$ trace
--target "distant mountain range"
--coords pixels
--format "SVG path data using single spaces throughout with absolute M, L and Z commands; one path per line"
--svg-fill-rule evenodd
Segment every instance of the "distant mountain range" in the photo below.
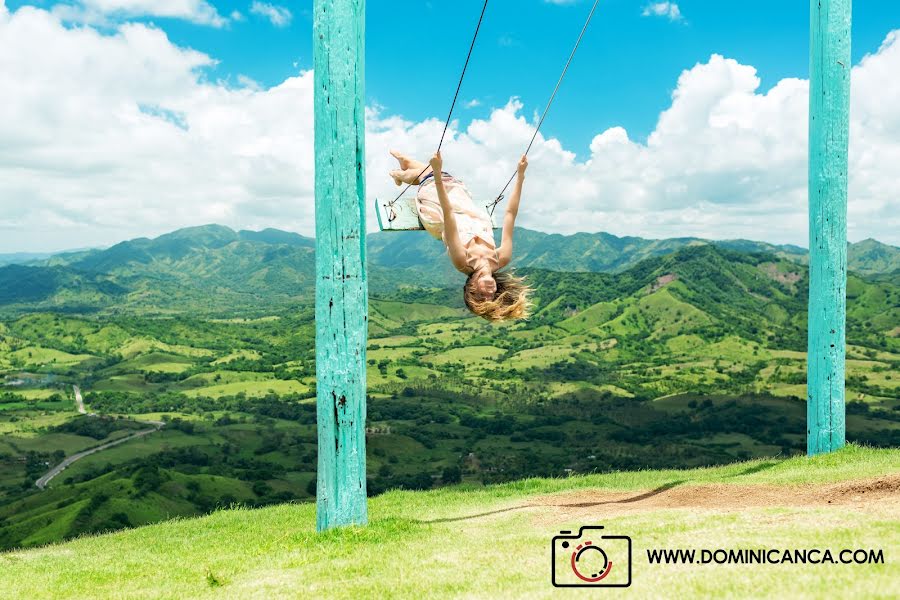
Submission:
M 18 253 L 0 254 L 0 266 L 11 264 L 22 264 L 46 259 L 52 256 L 52 253 L 32 253 L 22 252 Z
M 551 270 L 577 272 L 613 272 L 625 270 L 645 258 L 667 254 L 686 246 L 709 244 L 742 252 L 767 253 L 803 264 L 809 262 L 806 248 L 789 244 L 780 245 L 748 240 L 709 240 L 693 237 L 661 239 L 648 239 L 637 237 L 620 237 L 607 233 L 550 234 L 518 227 L 516 235 L 516 264 L 520 267 L 536 267 Z M 36 265 L 75 264 L 91 269 L 101 268 L 103 260 L 118 267 L 121 260 L 140 260 L 139 253 L 174 256 L 197 248 L 220 248 L 231 243 L 243 241 L 306 248 L 314 248 L 314 240 L 295 233 L 274 229 L 258 231 L 234 231 L 218 224 L 181 229 L 154 239 L 140 238 L 123 242 L 108 249 L 91 249 L 59 253 L 22 253 L 0 254 L 0 266 L 10 264 Z M 443 248 L 424 232 L 368 234 L 369 261 L 374 265 L 405 268 L 419 268 L 433 273 L 436 261 L 445 262 Z M 900 248 L 869 239 L 848 245 L 849 268 L 859 274 L 884 274 L 900 270 Z
M 215 310 L 269 303 L 283 304 L 310 300 L 314 283 L 314 239 L 272 228 L 261 231 L 236 231 L 216 224 L 179 230 L 153 239 L 139 238 L 117 244 L 107 249 L 78 251 L 50 256 L 19 255 L 0 268 L 0 306 L 24 310 L 45 309 L 84 311 L 122 307 L 169 309 L 185 308 Z M 514 267 L 576 273 L 622 273 L 650 258 L 666 256 L 688 248 L 709 246 L 740 253 L 761 253 L 800 264 L 807 262 L 806 250 L 801 247 L 743 240 L 711 241 L 694 238 L 655 240 L 632 237 L 621 238 L 607 233 L 563 235 L 520 229 L 516 230 Z M 442 245 L 424 232 L 375 233 L 368 236 L 369 285 L 374 294 L 390 294 L 406 288 L 443 288 L 459 286 L 463 279 L 451 266 Z M 849 269 L 863 275 L 878 275 L 894 282 L 900 272 L 900 249 L 872 240 L 849 245 Z
M 552 234 L 519 228 L 516 230 L 514 265 L 518 267 L 533 267 L 556 271 L 577 272 L 620 272 L 628 269 L 646 258 L 668 254 L 685 247 L 711 244 L 726 249 L 748 253 L 766 253 L 802 264 L 808 264 L 808 251 L 804 248 L 792 245 L 779 245 L 742 239 L 714 241 L 691 237 L 656 240 L 636 237 L 618 237 L 608 233 L 578 233 L 570 235 Z M 371 264 L 390 267 L 417 270 L 423 273 L 434 273 L 436 267 L 452 272 L 446 261 L 444 248 L 425 232 L 375 233 L 369 236 L 369 260 Z M 848 245 L 849 269 L 864 275 L 900 272 L 900 248 L 879 242 L 872 238 Z

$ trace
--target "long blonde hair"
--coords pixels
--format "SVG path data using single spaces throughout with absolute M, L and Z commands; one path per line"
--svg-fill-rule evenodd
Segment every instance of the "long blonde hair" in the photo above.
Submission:
M 479 300 L 473 281 L 474 273 L 469 276 L 463 288 L 465 304 L 472 313 L 492 322 L 525 319 L 529 316 L 532 306 L 530 299 L 532 288 L 527 285 L 524 277 L 517 277 L 509 272 L 497 271 L 492 274 L 497 286 L 497 292 L 494 300 Z

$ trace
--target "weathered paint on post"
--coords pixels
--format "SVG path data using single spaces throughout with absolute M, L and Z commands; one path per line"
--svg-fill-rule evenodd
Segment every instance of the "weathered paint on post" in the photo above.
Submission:
M 838 449 L 845 444 L 845 350 L 847 239 L 846 232 L 851 55 L 851 0 L 811 0 L 810 47 L 809 182 L 810 287 L 809 298 L 807 388 L 808 454 L 813 455 Z
M 366 396 L 367 280 L 365 266 L 364 40 L 365 0 L 314 0 L 314 68 L 316 243 L 316 354 L 318 453 L 317 493 L 317 527 L 320 531 L 331 527 L 367 523 L 365 447 Z

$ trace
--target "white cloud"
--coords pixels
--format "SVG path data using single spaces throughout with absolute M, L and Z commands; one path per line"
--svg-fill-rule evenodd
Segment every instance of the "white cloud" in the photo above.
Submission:
M 476 98 L 474 98 L 465 103 L 465 108 L 469 109 L 478 107 L 482 104 L 480 100 Z
M 654 2 L 645 6 L 642 13 L 643 16 L 650 16 L 665 17 L 672 21 L 682 21 L 684 18 L 677 3 L 665 1 L 663 2 Z
M 240 86 L 249 90 L 256 91 L 262 90 L 262 86 L 256 81 L 250 77 L 242 74 L 237 76 L 237 81 Z
M 214 6 L 204 0 L 76 0 L 76 4 L 58 4 L 53 7 L 53 12 L 65 20 L 89 23 L 104 23 L 110 18 L 131 18 L 145 16 L 175 18 L 187 20 L 199 24 L 221 27 L 227 24 L 228 20 L 220 15 Z
M 285 27 L 290 24 L 293 15 L 290 10 L 284 7 L 258 1 L 254 1 L 250 8 L 250 12 L 267 18 L 275 27 Z
M 90 27 L 68 28 L 46 11 L 24 7 L 11 14 L 0 9 L 0 170 L 0 252 L 99 245 L 213 221 L 240 228 L 280 227 L 309 235 L 314 232 L 312 103 L 313 75 L 307 71 L 268 89 L 242 78 L 236 85 L 210 81 L 203 75 L 215 59 L 174 45 L 159 28 L 129 23 L 107 34 Z M 669 106 L 646 142 L 635 141 L 619 126 L 597 134 L 583 162 L 557 140 L 537 136 L 519 219 L 523 226 L 552 232 L 599 231 L 648 237 L 701 236 L 713 238 L 742 237 L 807 245 L 806 163 L 807 81 L 787 78 L 763 95 L 754 68 L 716 55 L 681 73 Z M 900 32 L 893 32 L 878 51 L 853 68 L 849 220 L 850 240 L 872 237 L 900 244 L 900 187 L 895 170 L 900 161 L 900 81 L 892 75 L 900 70 Z M 447 168 L 467 182 L 480 203 L 489 201 L 505 182 L 534 130 L 519 101 L 514 100 L 462 129 L 454 122 L 443 149 Z M 420 123 L 404 120 L 379 107 L 368 109 L 367 163 L 370 229 L 375 227 L 373 199 L 392 197 L 397 191 L 387 176 L 394 160 L 386 153 L 393 146 L 427 158 L 441 133 L 443 114 Z

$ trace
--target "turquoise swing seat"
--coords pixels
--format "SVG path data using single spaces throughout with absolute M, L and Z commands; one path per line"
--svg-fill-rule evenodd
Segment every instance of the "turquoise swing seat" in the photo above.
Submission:
M 387 202 L 380 202 L 377 198 L 375 201 L 375 206 L 379 227 L 381 231 L 412 231 L 425 229 L 419 218 L 415 203 L 415 196 L 411 195 L 404 195 L 396 200 L 392 206 Z M 394 218 L 391 217 L 393 213 Z
M 414 195 L 404 195 L 396 200 L 392 206 L 387 202 L 382 202 L 377 199 L 375 201 L 375 208 L 380 231 L 416 231 L 425 229 L 419 218 Z M 492 215 L 488 215 L 493 228 L 497 228 Z

